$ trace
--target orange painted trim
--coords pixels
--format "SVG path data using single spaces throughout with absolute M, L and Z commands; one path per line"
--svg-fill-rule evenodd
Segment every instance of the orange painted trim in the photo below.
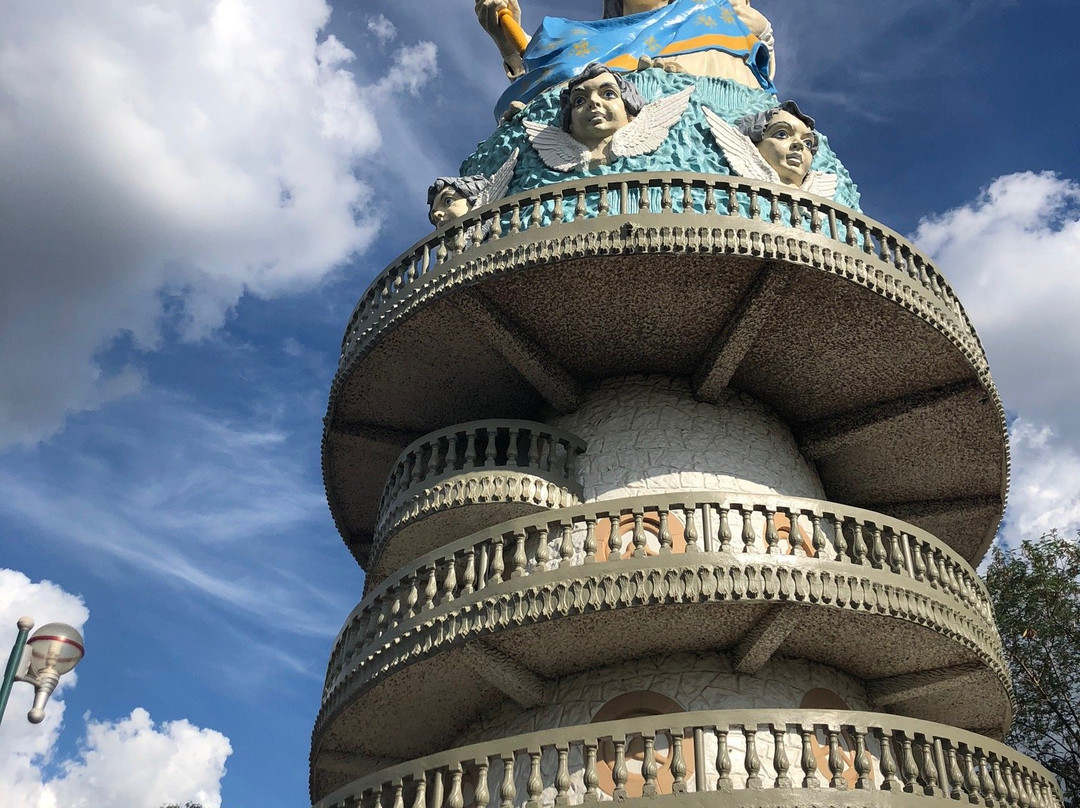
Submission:
M 675 43 L 668 46 L 655 55 L 660 56 L 718 48 L 729 51 L 749 51 L 759 40 L 754 36 L 703 35 Z M 624 54 L 604 63 L 608 67 L 630 71 L 637 68 L 639 58 Z

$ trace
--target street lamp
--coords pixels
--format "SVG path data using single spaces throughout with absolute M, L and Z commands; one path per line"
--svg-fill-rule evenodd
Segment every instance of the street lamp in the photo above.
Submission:
M 27 638 L 35 623 L 31 617 L 22 617 L 17 622 L 19 632 L 9 658 L 0 692 L 0 722 L 2 722 L 13 683 L 17 681 L 32 684 L 35 689 L 34 704 L 27 717 L 30 722 L 36 724 L 44 720 L 44 709 L 61 676 L 71 671 L 84 656 L 83 638 L 77 630 L 63 623 L 50 623 L 41 627 Z

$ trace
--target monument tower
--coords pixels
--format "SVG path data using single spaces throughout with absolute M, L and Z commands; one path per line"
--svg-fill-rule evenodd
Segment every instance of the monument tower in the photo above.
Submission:
M 310 795 L 317 808 L 537 808 L 616 800 L 657 800 L 668 806 L 974 805 L 1052 808 L 1061 804 L 1060 789 L 1046 769 L 1001 742 L 1013 715 L 1013 694 L 987 593 L 974 569 L 994 537 L 1004 506 L 1009 466 L 1003 412 L 977 335 L 944 276 L 912 243 L 860 212 L 857 188 L 809 114 L 775 90 L 772 26 L 744 0 L 607 0 L 602 20 L 545 19 L 530 41 L 512 0 L 477 0 L 477 15 L 502 54 L 511 85 L 496 107 L 498 126 L 454 176 L 437 179 L 428 199 L 435 228 L 378 274 L 348 322 L 325 423 L 323 460 L 328 502 L 345 544 L 366 572 L 366 591 L 334 643 L 312 741 Z

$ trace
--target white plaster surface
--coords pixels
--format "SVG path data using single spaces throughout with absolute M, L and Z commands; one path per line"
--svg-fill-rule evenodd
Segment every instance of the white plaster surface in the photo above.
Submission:
M 579 476 L 583 484 L 585 501 L 678 491 L 707 490 L 786 495 L 824 500 L 825 491 L 812 464 L 800 454 L 788 426 L 768 409 L 746 394 L 727 389 L 717 406 L 695 400 L 688 380 L 658 376 L 631 376 L 604 380 L 594 387 L 576 412 L 550 417 L 549 422 L 586 440 L 589 448 L 579 461 Z
M 756 675 L 734 674 L 728 657 L 721 654 L 678 654 L 672 656 L 637 660 L 561 678 L 554 684 L 548 704 L 527 711 L 512 703 L 505 704 L 501 713 L 491 716 L 465 733 L 459 742 L 465 744 L 541 730 L 589 723 L 602 706 L 618 695 L 638 691 L 651 691 L 672 699 L 686 711 L 733 709 L 799 708 L 805 692 L 818 687 L 834 691 L 853 710 L 871 709 L 861 681 L 826 666 L 805 660 L 776 658 L 770 661 Z

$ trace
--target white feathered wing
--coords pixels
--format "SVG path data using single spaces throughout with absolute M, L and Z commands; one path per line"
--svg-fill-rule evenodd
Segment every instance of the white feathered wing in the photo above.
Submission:
M 491 176 L 489 185 L 478 196 L 475 207 L 480 207 L 504 197 L 512 179 L 518 161 L 520 150 L 515 148 L 503 165 Z
M 667 138 L 672 127 L 681 119 L 696 88 L 692 85 L 677 93 L 662 97 L 644 106 L 635 118 L 613 136 L 611 148 L 612 154 L 617 157 L 634 157 L 652 153 L 658 149 Z
M 588 153 L 582 145 L 559 127 L 525 120 L 523 125 L 531 143 L 545 165 L 552 169 L 564 173 L 568 173 L 588 165 Z

